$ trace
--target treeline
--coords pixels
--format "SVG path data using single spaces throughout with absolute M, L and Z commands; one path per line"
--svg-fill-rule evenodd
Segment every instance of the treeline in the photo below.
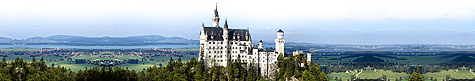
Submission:
M 391 63 L 377 63 L 373 62 L 372 65 L 367 65 L 349 64 L 344 63 L 346 64 L 339 65 L 335 64 L 336 65 L 331 65 L 323 66 L 321 67 L 324 72 L 328 74 L 328 73 L 337 72 L 345 72 L 348 70 L 360 69 L 366 67 L 370 66 L 371 67 L 377 69 L 387 70 L 391 70 L 393 72 L 400 72 L 410 74 L 414 71 L 416 70 L 416 66 L 407 65 Z M 439 72 L 442 70 L 456 69 L 459 68 L 458 66 L 452 67 L 441 65 L 430 65 L 432 66 L 426 65 L 428 66 L 421 66 L 420 69 L 420 73 L 425 74 L 425 73 L 434 72 Z
M 123 68 L 116 66 L 98 66 L 91 68 L 85 68 L 85 70 L 73 71 L 60 66 L 52 67 L 48 67 L 45 63 L 44 59 L 37 61 L 35 57 L 33 57 L 31 62 L 24 61 L 23 59 L 18 57 L 13 61 L 7 63 L 5 56 L 0 63 L 0 81 L 46 81 L 44 80 L 53 81 L 252 81 L 277 80 L 279 81 L 297 79 L 297 80 L 322 81 L 327 81 L 329 80 L 320 68 L 320 66 L 313 63 L 307 64 L 306 60 L 303 57 L 303 53 L 298 56 L 290 56 L 284 59 L 283 55 L 279 55 L 278 69 L 275 76 L 267 77 L 262 77 L 256 65 L 238 62 L 234 62 L 228 61 L 228 66 L 224 67 L 220 66 L 208 67 L 202 61 L 198 61 L 194 57 L 190 61 L 184 62 L 181 61 L 181 57 L 176 61 L 171 58 L 170 59 L 167 66 L 161 67 L 154 66 L 140 71 L 128 70 L 128 68 Z
M 395 63 L 386 61 L 380 62 L 381 59 L 375 58 L 371 56 L 364 56 L 364 57 L 356 59 L 354 61 L 350 61 L 347 63 L 340 63 L 332 64 L 321 67 L 324 71 L 325 73 L 340 72 L 346 72 L 346 70 L 360 69 L 369 66 L 378 69 L 388 70 L 392 70 L 394 72 L 403 72 L 409 74 L 416 70 L 416 66 L 414 65 L 410 65 L 398 62 Z M 461 67 L 467 67 L 471 68 L 475 67 L 475 58 L 470 58 L 475 56 L 475 54 L 452 54 L 446 57 L 457 57 L 448 63 L 444 63 L 436 65 L 426 65 L 420 66 L 420 73 L 423 74 L 431 72 L 439 72 L 442 70 L 458 69 Z M 365 58 L 366 57 L 371 58 L 373 59 L 364 59 L 364 61 L 361 61 L 355 62 L 356 60 Z M 378 56 L 381 57 L 381 55 Z
M 41 58 L 39 62 L 34 58 L 33 57 L 32 62 L 27 62 L 17 57 L 14 61 L 10 62 L 7 63 L 5 57 L 4 57 L 0 63 L 0 81 L 60 81 L 75 80 L 76 78 L 76 74 L 72 73 L 65 68 L 63 67 L 48 67 L 45 63 L 43 58 Z
M 252 63 L 248 65 L 244 63 L 239 62 L 232 62 L 228 61 L 228 66 L 226 67 L 219 66 L 209 67 L 209 68 L 205 65 L 203 61 L 198 61 L 194 58 L 193 57 L 190 61 L 182 63 L 181 58 L 179 58 L 175 62 L 171 57 L 169 62 L 167 66 L 163 67 L 158 67 L 154 66 L 147 69 L 145 73 L 148 77 L 142 80 L 149 81 L 162 81 L 160 80 L 169 81 L 175 80 L 186 81 L 250 81 L 265 80 L 265 78 L 261 77 L 257 74 L 258 70 L 257 70 Z
M 285 58 L 282 54 L 278 56 L 278 66 L 279 68 L 276 74 L 275 79 L 279 81 L 294 80 L 294 79 L 306 81 L 327 81 L 329 80 L 327 76 L 325 74 L 320 68 L 320 66 L 312 62 L 308 63 L 305 58 L 304 60 L 305 55 L 303 54 L 298 54 L 297 56 L 289 55 L 289 57 Z
M 0 81 L 66 81 L 173 81 L 209 81 L 232 80 L 236 80 L 241 81 L 246 80 L 255 81 L 260 79 L 265 80 L 255 73 L 258 71 L 254 68 L 248 68 L 240 67 L 245 64 L 238 62 L 231 63 L 228 68 L 220 67 L 215 67 L 207 68 L 203 62 L 199 62 L 194 58 L 187 62 L 182 62 L 180 57 L 176 62 L 171 57 L 167 66 L 163 67 L 159 67 L 153 66 L 138 72 L 133 70 L 128 70 L 128 68 L 115 67 L 111 66 L 97 66 L 93 68 L 85 68 L 85 70 L 80 70 L 76 72 L 72 71 L 60 66 L 54 67 L 47 67 L 42 57 L 40 61 L 38 61 L 33 57 L 32 62 L 27 62 L 20 58 L 16 58 L 13 62 L 6 62 L 4 57 L 0 63 Z M 252 65 L 248 67 L 253 67 Z M 227 71 L 226 73 L 225 68 Z

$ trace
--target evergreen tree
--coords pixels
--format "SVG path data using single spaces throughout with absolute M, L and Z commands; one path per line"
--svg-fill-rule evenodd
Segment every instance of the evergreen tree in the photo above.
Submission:
M 314 78 L 317 78 L 313 75 L 307 70 L 306 69 L 303 73 L 302 78 L 303 81 L 316 81 L 316 79 Z
M 409 81 L 424 81 L 424 80 L 419 72 L 421 72 L 419 70 L 419 66 L 417 66 L 416 71 L 412 73 L 411 78 L 410 76 Z

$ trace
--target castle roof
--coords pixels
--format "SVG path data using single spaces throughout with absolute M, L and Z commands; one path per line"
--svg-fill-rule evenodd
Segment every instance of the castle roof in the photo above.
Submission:
M 228 40 L 234 40 L 247 41 L 251 39 L 249 31 L 246 29 L 228 29 Z M 224 40 L 222 34 L 223 36 L 223 28 L 219 27 L 203 27 L 204 33 L 208 36 L 207 40 Z M 250 37 L 248 38 L 245 37 Z
M 260 49 L 257 51 L 262 52 L 275 52 L 274 49 Z
M 284 32 L 280 29 L 276 32 L 282 32 L 282 33 Z

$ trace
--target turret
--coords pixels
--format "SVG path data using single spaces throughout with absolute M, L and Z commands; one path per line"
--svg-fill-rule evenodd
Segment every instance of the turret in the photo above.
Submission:
M 283 39 L 284 33 L 280 28 L 277 32 L 277 39 Z
M 260 40 L 258 45 L 258 49 L 263 49 L 263 42 L 264 41 Z
M 219 20 L 220 20 L 217 9 L 217 4 L 216 6 L 216 10 L 215 8 L 214 13 L 215 13 L 212 19 L 213 21 L 213 27 L 219 27 Z
M 275 40 L 275 46 L 276 44 L 275 49 L 275 51 L 279 53 L 280 54 L 284 54 L 284 49 L 285 39 L 283 38 L 284 34 L 284 33 L 280 28 L 277 32 L 277 36 Z
M 231 50 L 228 50 L 228 48 L 230 48 L 229 42 L 228 39 L 229 41 L 228 37 L 229 39 L 228 32 L 228 27 L 227 20 L 226 18 L 223 30 L 223 36 L 222 34 L 223 40 L 223 45 L 225 48 L 223 50 L 223 55 L 227 57 L 224 58 L 229 59 L 231 59 L 231 55 L 227 52 Z M 227 62 L 223 62 L 222 65 L 226 67 L 227 66 Z M 224 60 L 227 61 L 229 60 Z
M 309 63 L 311 63 L 311 59 L 312 53 L 310 52 L 308 52 L 306 56 L 307 56 L 307 63 L 311 64 Z

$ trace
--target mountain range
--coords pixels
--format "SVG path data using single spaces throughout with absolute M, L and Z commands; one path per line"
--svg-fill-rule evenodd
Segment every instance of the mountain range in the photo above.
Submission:
M 107 36 L 103 37 L 90 37 L 80 36 L 58 35 L 52 35 L 54 36 L 44 37 L 35 37 L 24 39 L 19 40 L 17 39 L 13 39 L 2 37 L 0 37 L 0 44 L 5 45 L 65 45 L 86 46 L 126 46 L 147 45 L 188 45 L 199 44 L 199 40 L 195 40 L 178 37 L 167 37 L 159 35 L 148 35 L 140 36 L 118 37 L 111 37 Z

